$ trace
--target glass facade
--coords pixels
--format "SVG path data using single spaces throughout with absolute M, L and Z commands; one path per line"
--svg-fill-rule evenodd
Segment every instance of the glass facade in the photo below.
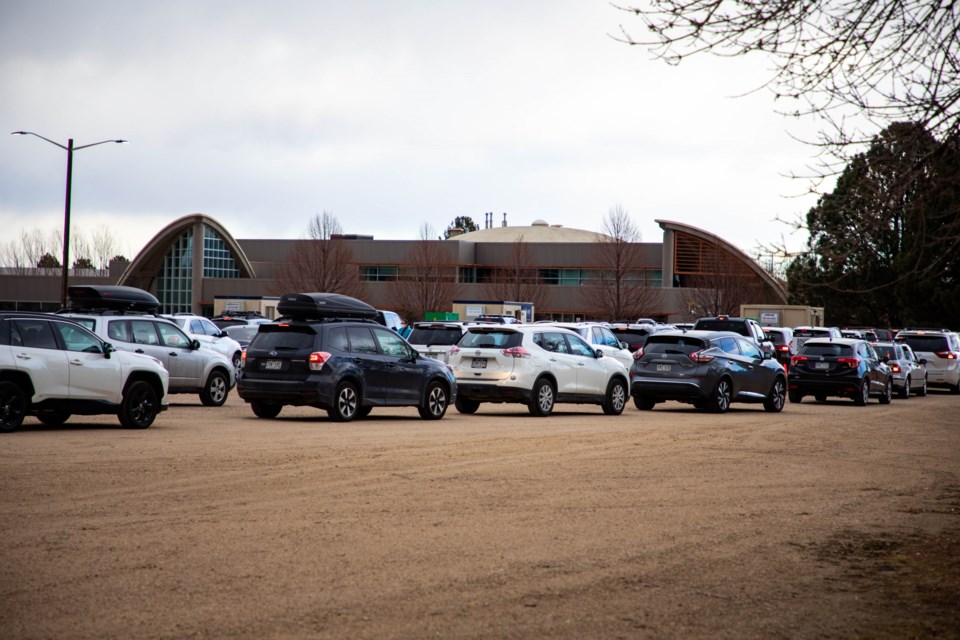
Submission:
M 392 281 L 398 280 L 398 266 L 376 265 L 367 265 L 361 267 L 360 278 L 363 281 L 373 282 Z
M 164 258 L 162 267 L 157 283 L 157 297 L 160 303 L 162 313 L 192 312 L 192 281 L 194 228 L 192 227 L 183 232 L 172 244 Z M 208 226 L 203 225 L 203 265 L 202 276 L 208 278 L 238 278 L 240 274 L 235 261 L 222 238 Z

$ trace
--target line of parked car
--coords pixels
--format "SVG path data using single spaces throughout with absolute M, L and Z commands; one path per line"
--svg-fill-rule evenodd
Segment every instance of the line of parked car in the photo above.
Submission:
M 887 404 L 893 396 L 926 395 L 928 387 L 944 386 L 960 394 L 960 338 L 946 330 L 903 330 L 894 335 L 864 328 L 845 336 L 839 329 L 822 327 L 764 328 L 752 319 L 721 316 L 700 319 L 687 328 L 644 321 L 629 324 L 536 322 L 528 325 L 496 318 L 473 322 L 416 322 L 406 341 L 385 323 L 388 314 L 352 297 L 326 293 L 290 293 L 279 298 L 277 321 L 250 313 L 207 317 L 157 314 L 158 302 L 150 293 L 128 287 L 70 287 L 70 307 L 55 314 L 0 312 L 0 430 L 14 430 L 30 414 L 47 424 L 62 424 L 73 414 L 116 413 L 125 426 L 145 428 L 166 408 L 169 393 L 197 393 L 205 406 L 222 406 L 234 386 L 258 418 L 276 418 L 285 406 L 314 406 L 338 422 L 362 418 L 379 406 L 416 406 L 423 419 L 441 419 L 451 404 L 461 413 L 475 413 L 484 403 L 520 403 L 534 416 L 549 416 L 557 403 L 595 404 L 607 415 L 620 415 L 631 398 L 638 410 L 649 411 L 669 399 L 722 414 L 735 402 L 761 404 L 767 412 L 781 412 L 787 402 L 841 396 L 864 406 L 872 396 Z

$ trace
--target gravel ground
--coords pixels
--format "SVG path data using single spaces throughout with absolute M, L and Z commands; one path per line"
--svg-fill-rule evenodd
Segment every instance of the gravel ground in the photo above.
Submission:
M 858 408 L 849 401 L 791 403 L 777 416 L 755 405 L 738 405 L 720 417 L 671 402 L 644 413 L 631 406 L 619 417 L 604 416 L 598 407 L 564 405 L 550 418 L 532 418 L 520 405 L 484 405 L 475 416 L 450 413 L 440 422 L 422 421 L 412 409 L 376 410 L 363 421 L 337 425 L 313 408 L 285 409 L 277 420 L 258 420 L 234 392 L 222 409 L 204 408 L 195 397 L 173 396 L 174 403 L 148 431 L 124 431 L 113 417 L 77 418 L 51 429 L 29 419 L 22 430 L 0 438 L 0 627 L 4 638 L 789 638 L 960 638 L 960 397 L 934 392 L 928 397 Z

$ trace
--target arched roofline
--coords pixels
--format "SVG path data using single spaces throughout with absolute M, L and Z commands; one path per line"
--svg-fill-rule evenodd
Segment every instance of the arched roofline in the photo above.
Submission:
M 255 278 L 255 272 L 249 260 L 239 245 L 227 229 L 212 217 L 199 213 L 195 213 L 178 218 L 159 231 L 144 247 L 125 269 L 118 282 L 119 285 L 141 286 L 144 281 L 151 281 L 155 277 L 172 242 L 186 230 L 200 222 L 211 228 L 223 239 L 236 263 L 241 278 Z
M 715 245 L 723 249 L 745 264 L 786 303 L 787 293 L 783 284 L 764 269 L 752 258 L 735 246 L 715 234 L 693 226 L 677 222 L 657 219 L 655 221 L 662 229 L 685 233 Z

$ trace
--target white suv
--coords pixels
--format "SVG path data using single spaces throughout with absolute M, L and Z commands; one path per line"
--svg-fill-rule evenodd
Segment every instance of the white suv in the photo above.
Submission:
M 549 416 L 557 402 L 601 405 L 605 414 L 618 415 L 622 413 L 629 395 L 628 371 L 618 360 L 606 357 L 571 330 L 542 325 L 493 324 L 470 326 L 450 355 L 449 365 L 457 381 L 458 392 L 455 405 L 460 413 L 475 413 L 482 402 L 511 402 L 527 404 L 530 413 L 536 416 Z
M 555 323 L 542 325 L 564 328 L 575 332 L 596 348 L 602 351 L 605 357 L 610 357 L 620 361 L 628 371 L 633 363 L 633 354 L 625 344 L 621 342 L 608 326 L 595 322 L 580 322 L 578 323 Z
M 163 317 L 173 321 L 192 337 L 200 341 L 202 345 L 215 351 L 228 358 L 233 364 L 236 371 L 240 370 L 242 355 L 242 349 L 241 345 L 218 327 L 208 318 L 189 314 L 163 315 Z
M 925 359 L 928 379 L 928 387 L 946 387 L 954 394 L 960 394 L 960 339 L 957 334 L 944 329 L 904 329 L 896 334 L 895 341 L 909 345 L 918 359 Z
M 149 356 L 115 351 L 113 347 L 74 321 L 50 314 L 0 311 L 0 431 L 9 432 L 20 426 L 25 416 L 34 415 L 45 425 L 61 425 L 74 414 L 85 415 L 116 414 L 121 424 L 128 428 L 148 428 L 167 406 L 168 374 L 159 361 Z

